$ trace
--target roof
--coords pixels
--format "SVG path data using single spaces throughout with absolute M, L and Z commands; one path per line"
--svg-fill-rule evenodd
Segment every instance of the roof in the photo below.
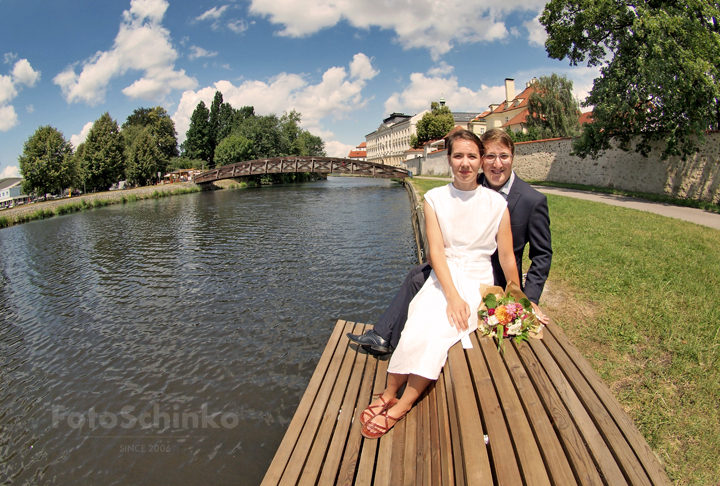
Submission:
M 455 123 L 462 122 L 468 122 L 473 120 L 480 114 L 477 112 L 458 112 L 456 113 L 452 113 Z
M 424 150 L 420 148 L 414 149 L 416 148 L 411 148 L 407 150 L 406 149 L 405 153 L 414 152 L 423 152 Z
M 491 110 L 485 110 L 485 111 L 478 115 L 473 121 L 480 121 L 485 118 L 485 117 L 491 113 L 492 113 Z
M 590 112 L 582 113 L 579 118 L 578 122 L 580 126 L 587 123 L 593 123 L 593 113 L 591 110 Z
M 362 142 L 361 144 L 357 146 L 358 149 L 362 148 L 366 148 L 367 145 L 366 142 Z
M 16 185 L 21 182 L 22 182 L 22 178 L 18 178 L 12 177 L 10 178 L 0 179 L 0 189 L 5 189 Z
M 519 108 L 524 108 L 527 106 L 530 95 L 536 91 L 534 85 L 530 85 L 518 95 L 513 99 L 508 108 L 506 108 L 506 103 L 503 101 L 492 113 L 492 115 L 502 113 L 508 111 L 515 110 Z M 516 100 L 520 102 L 516 104 Z
M 351 150 L 347 158 L 358 158 L 365 157 L 367 156 L 367 152 L 365 151 Z
M 508 127 L 514 125 L 521 124 L 526 122 L 526 119 L 529 114 L 529 110 L 525 109 L 514 117 L 504 124 L 503 123 L 502 127 Z
M 465 130 L 465 127 L 458 125 L 457 125 L 447 133 L 443 139 L 447 139 L 450 136 L 456 132 L 461 130 Z

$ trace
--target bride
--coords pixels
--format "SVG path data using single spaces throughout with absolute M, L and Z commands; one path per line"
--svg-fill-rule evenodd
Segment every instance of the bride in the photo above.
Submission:
M 459 130 L 448 137 L 448 162 L 453 172 L 453 183 L 426 192 L 424 206 L 426 230 L 433 270 L 428 280 L 410 304 L 408 318 L 397 347 L 389 363 L 386 390 L 360 414 L 363 436 L 372 439 L 381 437 L 411 409 L 416 400 L 432 381 L 436 380 L 447 358 L 448 349 L 461 339 L 477 329 L 477 311 L 481 302 L 479 287 L 481 283 L 493 285 L 493 274 L 490 257 L 496 250 L 507 282 L 520 283 L 513 249 L 510 219 L 505 199 L 497 192 L 479 185 L 477 180 L 482 164 L 483 144 L 476 135 L 466 130 Z M 408 383 L 400 399 L 396 398 L 398 389 Z

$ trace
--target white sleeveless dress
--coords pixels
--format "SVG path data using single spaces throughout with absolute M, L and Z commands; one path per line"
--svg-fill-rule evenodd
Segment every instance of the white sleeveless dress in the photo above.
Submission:
M 480 283 L 492 285 L 494 280 L 490 257 L 496 250 L 498 228 L 507 205 L 505 200 L 499 193 L 481 186 L 471 191 L 458 190 L 452 184 L 427 191 L 425 199 L 436 213 L 442 233 L 446 256 L 454 285 L 471 310 L 469 329 L 461 334 L 449 321 L 446 313 L 447 301 L 441 285 L 434 271 L 410 304 L 407 320 L 396 349 L 392 355 L 388 368 L 389 373 L 419 375 L 436 381 L 447 358 L 448 350 L 462 338 L 477 329 L 477 311 L 481 302 L 479 287 Z

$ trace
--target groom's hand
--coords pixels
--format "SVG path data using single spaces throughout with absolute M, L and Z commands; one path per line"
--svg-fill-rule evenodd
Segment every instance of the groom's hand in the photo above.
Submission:
M 542 312 L 537 304 L 533 303 L 531 303 L 532 306 L 538 319 L 542 324 L 546 325 L 549 323 L 549 319 L 547 315 L 546 315 Z
M 456 294 L 448 298 L 447 315 L 449 323 L 455 327 L 459 332 L 463 332 L 469 328 L 470 308 L 468 304 L 461 298 L 459 294 Z

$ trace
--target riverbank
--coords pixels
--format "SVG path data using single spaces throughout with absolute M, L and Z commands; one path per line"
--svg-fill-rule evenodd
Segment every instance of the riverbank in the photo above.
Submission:
M 130 189 L 89 194 L 81 196 L 41 202 L 19 206 L 0 212 L 0 228 L 3 228 L 35 220 L 43 219 L 63 214 L 115 204 L 132 202 L 140 200 L 149 199 L 199 192 L 204 190 L 192 182 L 149 186 Z M 237 183 L 233 184 L 238 187 Z

